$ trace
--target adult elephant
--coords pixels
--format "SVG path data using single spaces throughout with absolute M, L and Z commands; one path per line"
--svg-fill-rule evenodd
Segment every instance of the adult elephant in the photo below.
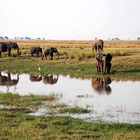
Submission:
M 95 91 L 99 94 L 104 94 L 102 93 L 110 94 L 112 90 L 110 86 L 109 86 L 111 83 L 111 78 L 108 76 L 104 76 L 100 77 L 96 77 L 96 79 L 92 79 L 92 86 Z
M 2 58 L 1 53 L 4 52 L 8 51 L 8 56 L 11 56 L 11 49 L 17 49 L 17 54 L 20 55 L 21 54 L 18 44 L 15 42 L 0 42 L 0 58 L 1 56 Z
M 51 74 L 52 75 L 47 75 L 43 77 L 43 83 L 46 84 L 51 84 L 52 85 L 57 83 L 59 76 L 57 76 L 59 75 L 55 76 Z
M 109 74 L 111 69 L 112 63 L 111 65 L 112 55 L 109 53 L 105 55 L 104 64 L 104 74 Z
M 104 65 L 103 60 L 103 54 L 101 53 L 97 53 L 95 57 L 96 59 L 96 65 L 97 73 L 101 72 L 102 74 L 103 72 L 104 68 L 103 70 Z
M 48 48 L 45 48 L 44 53 L 42 57 L 42 61 L 45 56 L 46 60 L 48 55 L 49 56 L 50 55 L 51 56 L 51 60 L 53 60 L 54 53 L 56 53 L 58 56 L 58 60 L 59 58 L 59 53 L 57 49 L 58 48 L 52 47 Z
M 96 52 L 99 51 L 97 52 L 102 52 L 104 47 L 104 41 L 100 39 L 99 40 L 95 40 L 92 44 L 92 50 Z
M 35 53 L 36 57 L 42 56 L 42 48 L 40 47 L 32 47 L 30 51 L 31 51 L 31 56 L 34 56 Z

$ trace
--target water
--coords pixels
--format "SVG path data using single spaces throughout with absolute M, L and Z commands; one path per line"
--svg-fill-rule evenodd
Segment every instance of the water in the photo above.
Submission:
M 40 76 L 24 74 L 16 75 L 18 74 L 8 74 L 4 72 L 1 72 L 0 79 L 0 92 L 6 92 L 17 93 L 21 95 L 27 95 L 31 94 L 40 95 L 47 95 L 54 94 L 61 95 L 60 102 L 72 106 L 77 106 L 89 109 L 91 110 L 91 113 L 85 114 L 74 114 L 76 115 L 68 114 L 67 115 L 77 118 L 81 118 L 90 121 L 94 120 L 99 119 L 106 121 L 133 123 L 140 123 L 140 81 L 111 81 L 111 78 L 106 76 L 82 80 L 68 76 L 58 75 L 60 76 L 52 75 Z M 41 114 L 40 110 L 44 110 L 42 114 L 45 114 L 45 109 L 39 109 L 35 115 L 39 115 Z

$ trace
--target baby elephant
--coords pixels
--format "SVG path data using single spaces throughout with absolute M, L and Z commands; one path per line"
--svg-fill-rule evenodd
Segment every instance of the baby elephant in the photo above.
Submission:
M 57 49 L 53 47 L 49 47 L 51 48 L 46 48 L 44 51 L 44 53 L 42 57 L 42 61 L 45 56 L 47 60 L 47 56 L 50 55 L 51 56 L 51 60 L 53 60 L 54 53 L 57 53 L 59 59 L 59 53 Z

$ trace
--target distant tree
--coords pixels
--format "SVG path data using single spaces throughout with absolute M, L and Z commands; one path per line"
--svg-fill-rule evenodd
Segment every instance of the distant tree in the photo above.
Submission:
M 138 37 L 137 40 L 140 40 L 140 37 Z
M 25 37 L 26 40 L 31 40 L 31 37 Z
M 42 39 L 38 37 L 37 39 L 36 37 L 36 40 L 40 40 Z
M 0 40 L 4 40 L 4 37 L 0 36 Z
M 110 40 L 121 40 L 117 37 L 113 38 Z
M 5 36 L 4 39 L 7 40 L 10 38 L 7 36 Z

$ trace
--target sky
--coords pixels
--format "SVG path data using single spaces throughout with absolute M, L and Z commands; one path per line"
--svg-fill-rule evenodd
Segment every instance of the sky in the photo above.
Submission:
M 18 37 L 24 37 L 26 36 L 34 38 L 40 37 L 41 38 L 63 40 L 91 40 L 97 38 L 106 39 L 113 38 L 117 37 L 121 39 L 129 39 L 134 40 L 140 37 L 140 0 L 0 0 L 0 36 L 7 36 L 11 38 Z

